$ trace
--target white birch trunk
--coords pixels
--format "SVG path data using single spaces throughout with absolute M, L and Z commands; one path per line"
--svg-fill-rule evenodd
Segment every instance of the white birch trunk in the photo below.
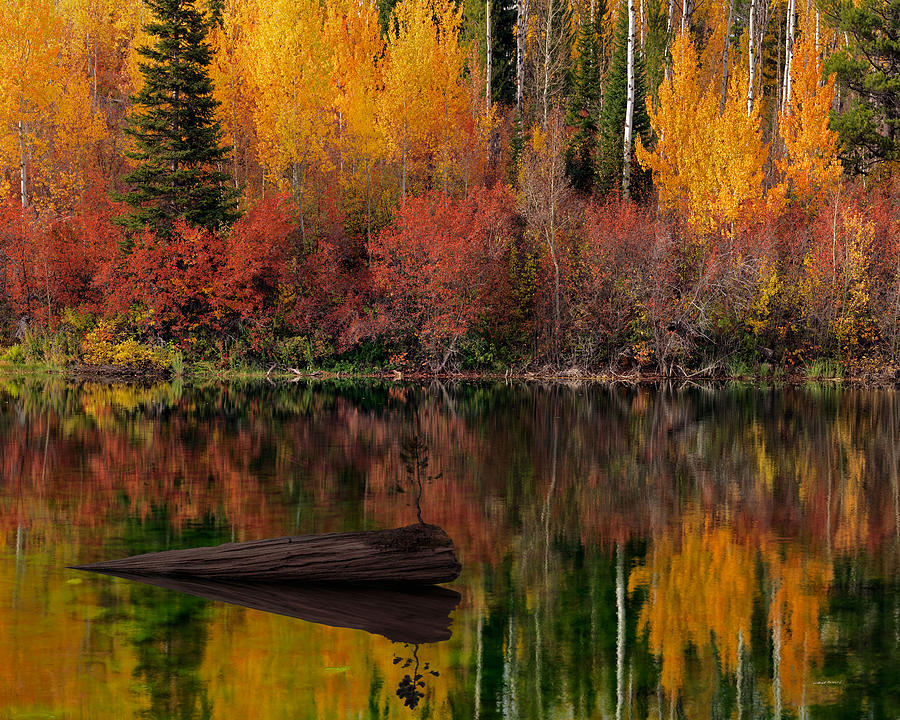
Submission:
M 516 41 L 517 45 L 516 66 L 516 105 L 517 117 L 521 125 L 523 119 L 525 61 L 525 44 L 528 21 L 529 5 L 528 0 L 517 0 L 517 34 Z M 522 127 L 521 131 L 525 131 Z
M 486 16 L 485 22 L 486 28 L 486 66 L 485 70 L 486 74 L 486 114 L 490 114 L 492 102 L 492 44 L 491 21 L 491 0 L 485 0 Z
M 634 61 L 635 29 L 635 11 L 634 0 L 628 0 L 628 30 L 627 53 L 627 96 L 623 148 L 623 167 L 622 188 L 624 197 L 630 197 L 631 170 L 631 149 L 632 145 L 635 92 Z
M 817 8 L 815 18 L 815 45 L 817 56 L 817 61 L 819 56 L 820 48 L 820 16 L 819 11 Z M 820 82 L 821 85 L 821 79 Z
M 543 121 L 543 126 L 546 130 L 549 116 L 549 96 L 551 56 L 554 8 L 554 0 L 549 0 L 545 30 L 544 41 L 544 77 L 542 93 Z
M 675 4 L 674 0 L 669 0 L 667 14 L 667 49 L 671 49 L 672 31 L 674 20 L 674 12 Z M 671 64 L 669 54 L 667 51 L 665 62 L 664 77 L 666 81 L 671 77 Z
M 692 16 L 694 5 L 693 0 L 682 0 L 682 8 L 681 29 L 682 33 L 689 29 L 689 23 Z
M 19 164 L 20 176 L 20 195 L 21 205 L 23 209 L 27 208 L 29 204 L 29 200 L 27 190 L 27 154 L 28 150 L 26 141 L 27 127 L 23 121 L 19 119 L 18 125 Z
M 790 112 L 791 79 L 791 75 L 793 52 L 795 36 L 796 0 L 788 0 L 787 19 L 787 28 L 785 46 L 785 60 L 782 105 L 782 112 Z
M 624 668 L 626 633 L 625 600 L 624 555 L 621 544 L 617 544 L 616 598 L 617 630 L 616 659 L 616 683 L 617 689 L 616 720 L 623 720 L 624 700 Z M 633 8 L 633 0 L 628 1 Z
M 757 0 L 750 0 L 748 40 L 749 64 L 749 74 L 747 96 L 747 113 L 749 117 L 752 113 L 754 97 L 756 62 L 755 54 L 756 14 Z

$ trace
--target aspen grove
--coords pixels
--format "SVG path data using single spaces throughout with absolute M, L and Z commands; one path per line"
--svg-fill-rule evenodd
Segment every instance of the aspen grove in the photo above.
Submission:
M 345 0 L 4 0 L 0 37 L 0 195 L 0 363 L 118 365 L 166 370 L 174 359 L 271 367 L 493 372 L 541 370 L 679 376 L 804 372 L 828 366 L 837 374 L 892 374 L 900 365 L 900 0 Z

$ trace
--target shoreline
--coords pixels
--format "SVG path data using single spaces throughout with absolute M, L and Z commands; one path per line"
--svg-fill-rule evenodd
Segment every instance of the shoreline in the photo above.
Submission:
M 181 373 L 149 371 L 131 367 L 72 365 L 65 366 L 0 364 L 0 379 L 34 376 L 59 377 L 75 382 L 92 382 L 104 384 L 152 384 L 178 382 L 197 384 L 238 381 L 277 384 L 288 384 L 304 381 L 354 381 L 371 380 L 385 382 L 527 382 L 565 384 L 595 383 L 631 386 L 749 384 L 760 386 L 802 386 L 808 384 L 823 384 L 870 388 L 900 388 L 900 368 L 888 365 L 876 371 L 840 375 L 811 375 L 803 371 L 770 373 L 732 374 L 720 371 L 670 375 L 653 372 L 631 372 L 625 373 L 584 371 L 578 368 L 557 368 L 527 371 L 466 371 L 388 370 L 373 368 L 369 370 L 300 369 L 280 367 L 249 366 L 237 369 L 216 367 L 203 363 L 186 365 Z

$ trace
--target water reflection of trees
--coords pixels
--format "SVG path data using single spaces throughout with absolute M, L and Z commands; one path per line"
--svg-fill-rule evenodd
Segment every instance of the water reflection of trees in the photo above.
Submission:
M 627 388 L 574 389 L 557 386 L 324 387 L 179 389 L 30 383 L 6 387 L 0 411 L 3 475 L 8 478 L 0 522 L 32 521 L 40 513 L 10 506 L 10 482 L 20 489 L 23 504 L 52 495 L 61 518 L 85 524 L 165 507 L 174 527 L 212 515 L 242 534 L 284 529 L 287 508 L 299 509 L 302 529 L 332 529 L 332 525 L 405 523 L 415 512 L 390 492 L 405 472 L 400 440 L 415 419 L 429 448 L 431 473 L 443 475 L 423 497 L 423 513 L 449 530 L 468 557 L 498 559 L 528 522 L 551 519 L 550 535 L 603 544 L 656 535 L 680 520 L 687 504 L 742 529 L 775 529 L 781 536 L 806 537 L 837 552 L 881 545 L 897 535 L 897 479 L 900 472 L 900 414 L 895 394 L 860 391 L 689 390 L 664 392 Z M 345 506 L 340 522 L 315 511 L 336 502 Z
M 401 440 L 414 427 L 428 445 L 429 473 L 442 476 L 422 493 L 422 516 L 448 530 L 465 564 L 471 598 L 457 619 L 468 644 L 467 684 L 453 701 L 458 717 L 543 717 L 570 707 L 575 717 L 591 717 L 600 706 L 612 717 L 755 717 L 781 709 L 796 714 L 825 703 L 876 707 L 875 717 L 896 717 L 897 708 L 879 682 L 897 686 L 888 669 L 880 669 L 878 683 L 857 668 L 897 666 L 899 537 L 900 409 L 895 393 L 825 388 L 771 390 L 743 388 L 665 390 L 508 385 L 342 385 L 205 389 L 48 385 L 33 381 L 0 390 L 0 460 L 5 484 L 0 496 L 0 527 L 36 545 L 68 532 L 85 546 L 79 560 L 107 555 L 127 518 L 154 518 L 164 508 L 173 545 L 184 531 L 206 520 L 235 540 L 274 534 L 404 524 L 415 519 L 415 505 L 393 492 L 406 470 Z

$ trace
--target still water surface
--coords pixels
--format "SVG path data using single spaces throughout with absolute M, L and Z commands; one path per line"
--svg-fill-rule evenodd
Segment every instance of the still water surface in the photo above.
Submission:
M 371 383 L 190 388 L 167 384 L 148 388 L 28 380 L 0 381 L 0 718 L 507 718 L 900 718 L 900 394 L 817 387 L 765 389 L 743 387 L 662 389 L 471 384 L 404 385 Z M 291 534 L 392 527 L 415 521 L 416 507 L 400 454 L 412 437 L 427 444 L 428 469 L 421 503 L 424 520 L 443 526 L 454 540 L 463 568 L 453 599 L 449 641 L 405 645 L 362 630 L 330 627 L 116 578 L 69 570 L 65 566 L 149 551 Z M 388 598 L 412 632 L 423 621 Z

